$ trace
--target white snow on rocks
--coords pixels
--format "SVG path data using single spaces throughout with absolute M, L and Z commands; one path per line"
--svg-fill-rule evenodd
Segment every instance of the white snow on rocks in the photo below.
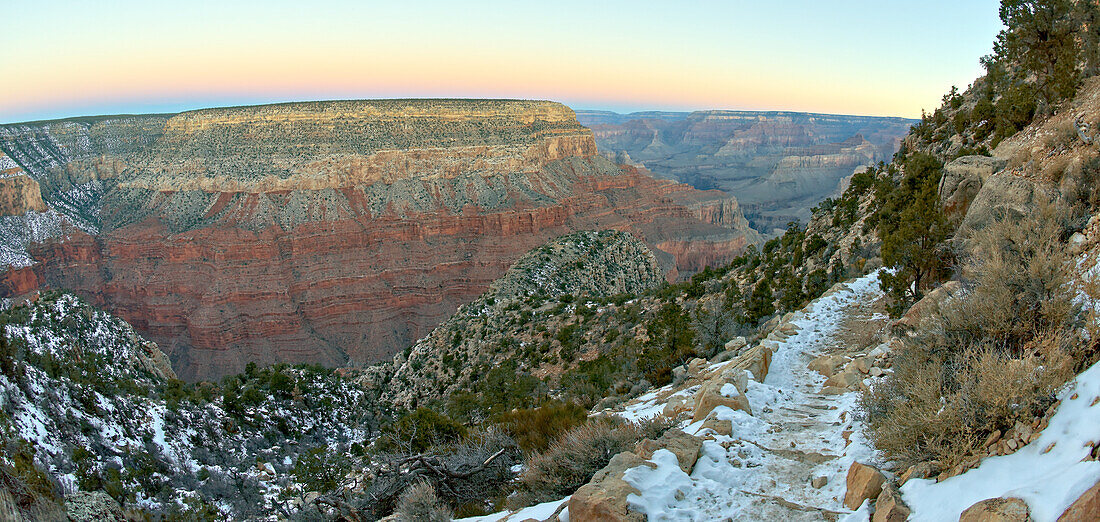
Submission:
M 1060 395 L 1061 404 L 1039 438 L 1012 454 L 987 458 L 976 468 L 938 483 L 933 480 L 915 479 L 908 481 L 901 489 L 903 498 L 912 510 L 912 521 L 957 520 L 962 511 L 979 501 L 999 497 L 1017 497 L 1028 503 L 1032 519 L 1040 522 L 1054 520 L 1083 493 L 1100 479 L 1100 462 L 1087 460 L 1093 445 L 1100 441 L 1100 364 L 1096 364 L 1078 376 Z
M 764 341 L 776 348 L 764 384 L 750 380 L 746 394 L 754 415 L 718 405 L 709 417 L 732 422 L 732 434 L 725 436 L 703 427 L 704 421 L 682 424 L 683 431 L 706 439 L 690 475 L 682 470 L 674 454 L 665 449 L 655 451 L 650 461 L 655 467 L 641 466 L 628 470 L 623 478 L 641 493 L 627 497 L 628 504 L 652 521 L 769 520 L 815 520 L 852 513 L 842 505 L 847 470 L 853 461 L 880 463 L 855 416 L 859 394 L 823 395 L 819 393 L 824 377 L 808 369 L 810 360 L 836 348 L 840 323 L 858 306 L 881 297 L 876 273 L 842 285 L 789 318 L 798 330 L 784 340 L 777 338 Z M 632 421 L 659 415 L 673 397 L 683 398 L 690 410 L 698 385 L 672 393 L 671 385 L 638 397 L 613 413 Z M 544 519 L 525 511 L 465 520 L 481 522 Z M 822 476 L 828 477 L 827 484 L 819 489 L 811 487 L 811 478 Z M 724 362 L 708 366 L 711 371 Z
M 846 287 L 814 302 L 790 320 L 799 330 L 784 341 L 776 341 L 771 367 L 764 383 L 750 382 L 746 393 L 754 415 L 719 405 L 712 416 L 732 422 L 732 435 L 724 436 L 702 427 L 703 421 L 684 426 L 685 432 L 708 438 L 690 475 L 683 472 L 670 452 L 657 451 L 651 460 L 657 468 L 643 466 L 629 470 L 624 479 L 642 493 L 628 497 L 629 504 L 652 520 L 821 520 L 825 513 L 849 513 L 842 503 L 847 469 L 855 461 L 876 463 L 878 459 L 854 417 L 859 394 L 822 395 L 817 392 L 825 378 L 807 368 L 808 362 L 834 345 L 839 325 L 854 305 L 872 301 L 880 296 L 877 273 L 849 282 Z M 819 476 L 828 477 L 827 485 L 819 489 L 812 488 L 810 479 Z M 841 434 L 850 431 L 848 444 Z M 658 405 L 647 405 L 644 410 L 652 411 Z

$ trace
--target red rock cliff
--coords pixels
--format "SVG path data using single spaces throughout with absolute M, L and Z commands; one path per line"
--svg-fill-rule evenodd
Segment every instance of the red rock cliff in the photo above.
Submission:
M 34 266 L 8 271 L 0 280 L 0 294 L 13 295 L 42 286 L 70 288 L 121 316 L 162 347 L 183 379 L 215 378 L 242 369 L 246 362 L 313 362 L 329 365 L 368 363 L 387 358 L 433 328 L 459 306 L 480 294 L 522 254 L 558 235 L 581 229 L 629 230 L 646 240 L 672 276 L 726 261 L 757 239 L 730 198 L 653 178 L 631 168 L 621 168 L 598 155 L 590 132 L 578 124 L 568 107 L 548 102 L 433 100 L 396 100 L 376 102 L 328 102 L 196 111 L 169 118 L 160 140 L 125 157 L 126 170 L 111 178 L 100 205 L 101 232 L 95 236 L 75 231 L 64 238 L 31 246 Z

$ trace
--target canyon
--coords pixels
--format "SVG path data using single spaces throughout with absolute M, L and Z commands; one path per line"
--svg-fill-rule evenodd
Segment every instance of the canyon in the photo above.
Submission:
M 0 253 L 6 270 L 0 276 L 0 298 L 18 298 L 46 288 L 68 289 L 126 320 L 169 355 L 175 372 L 185 380 L 214 379 L 243 370 L 246 363 L 315 363 L 327 366 L 365 365 L 392 357 L 487 289 L 521 255 L 555 237 L 578 230 L 620 230 L 637 236 L 652 250 L 666 279 L 676 280 L 710 265 L 725 263 L 759 240 L 731 195 L 650 177 L 644 169 L 617 164 L 599 153 L 593 135 L 566 106 L 553 102 L 497 100 L 377 100 L 296 103 L 198 110 L 172 115 L 106 116 L 0 126 L 0 148 L 8 182 L 0 181 Z
M 737 197 L 752 226 L 763 233 L 781 231 L 791 220 L 807 221 L 812 207 L 824 199 L 842 193 L 845 181 L 854 173 L 880 161 L 889 161 L 900 145 L 900 140 L 916 121 L 903 118 L 852 116 L 786 112 L 705 110 L 687 113 L 651 111 L 626 114 L 603 111 L 578 111 L 578 121 L 591 128 L 600 151 L 619 162 L 644 167 L 659 177 L 686 183 L 700 189 L 719 189 Z

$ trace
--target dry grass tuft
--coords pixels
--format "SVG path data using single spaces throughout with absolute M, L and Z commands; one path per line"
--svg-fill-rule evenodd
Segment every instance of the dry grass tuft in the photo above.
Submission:
M 1059 210 L 1046 206 L 1019 222 L 1001 221 L 976 234 L 972 242 L 973 252 L 964 269 L 968 292 L 946 303 L 895 355 L 894 373 L 864 396 L 863 404 L 876 446 L 905 465 L 933 459 L 948 467 L 961 463 L 993 430 L 1010 428 L 1017 421 L 1029 422 L 1053 403 L 1056 391 L 1072 376 L 1082 354 L 1080 334 L 1083 312 L 1075 302 L 1070 282 L 1072 265 L 1060 240 L 1063 232 Z
M 546 451 L 535 454 L 528 458 L 525 469 L 519 478 L 519 496 L 515 504 L 527 504 L 554 500 L 567 496 L 586 483 L 617 454 L 632 449 L 642 439 L 655 439 L 670 426 L 669 421 L 659 417 L 652 420 L 635 423 L 612 419 L 595 419 L 585 424 L 571 429 L 554 441 Z

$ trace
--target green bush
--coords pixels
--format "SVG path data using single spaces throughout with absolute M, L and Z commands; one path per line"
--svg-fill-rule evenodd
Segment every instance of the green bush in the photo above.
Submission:
M 535 408 L 518 409 L 500 415 L 496 420 L 512 438 L 516 440 L 522 450 L 526 452 L 545 450 L 552 441 L 568 430 L 585 422 L 588 418 L 586 409 L 574 403 L 551 400 Z
M 435 446 L 456 442 L 466 436 L 467 431 L 466 427 L 450 418 L 427 407 L 421 407 L 402 416 L 394 423 L 386 427 L 382 437 L 379 441 L 380 447 L 392 450 L 403 450 L 415 453 L 423 452 Z
M 891 273 L 884 273 L 881 278 L 881 286 L 890 299 L 891 315 L 898 316 L 914 302 L 922 297 L 925 290 L 946 277 L 953 257 L 944 243 L 952 231 L 940 205 L 937 191 L 942 172 L 942 163 L 932 155 L 920 153 L 906 157 L 904 177 L 899 185 L 888 189 L 882 195 L 884 202 L 879 211 L 878 226 L 882 240 L 881 253 L 884 265 L 895 270 Z
M 322 493 L 327 493 L 336 489 L 350 470 L 350 464 L 344 455 L 327 447 L 317 447 L 308 450 L 299 455 L 295 462 L 292 472 L 297 482 L 303 484 L 307 491 L 314 491 Z

